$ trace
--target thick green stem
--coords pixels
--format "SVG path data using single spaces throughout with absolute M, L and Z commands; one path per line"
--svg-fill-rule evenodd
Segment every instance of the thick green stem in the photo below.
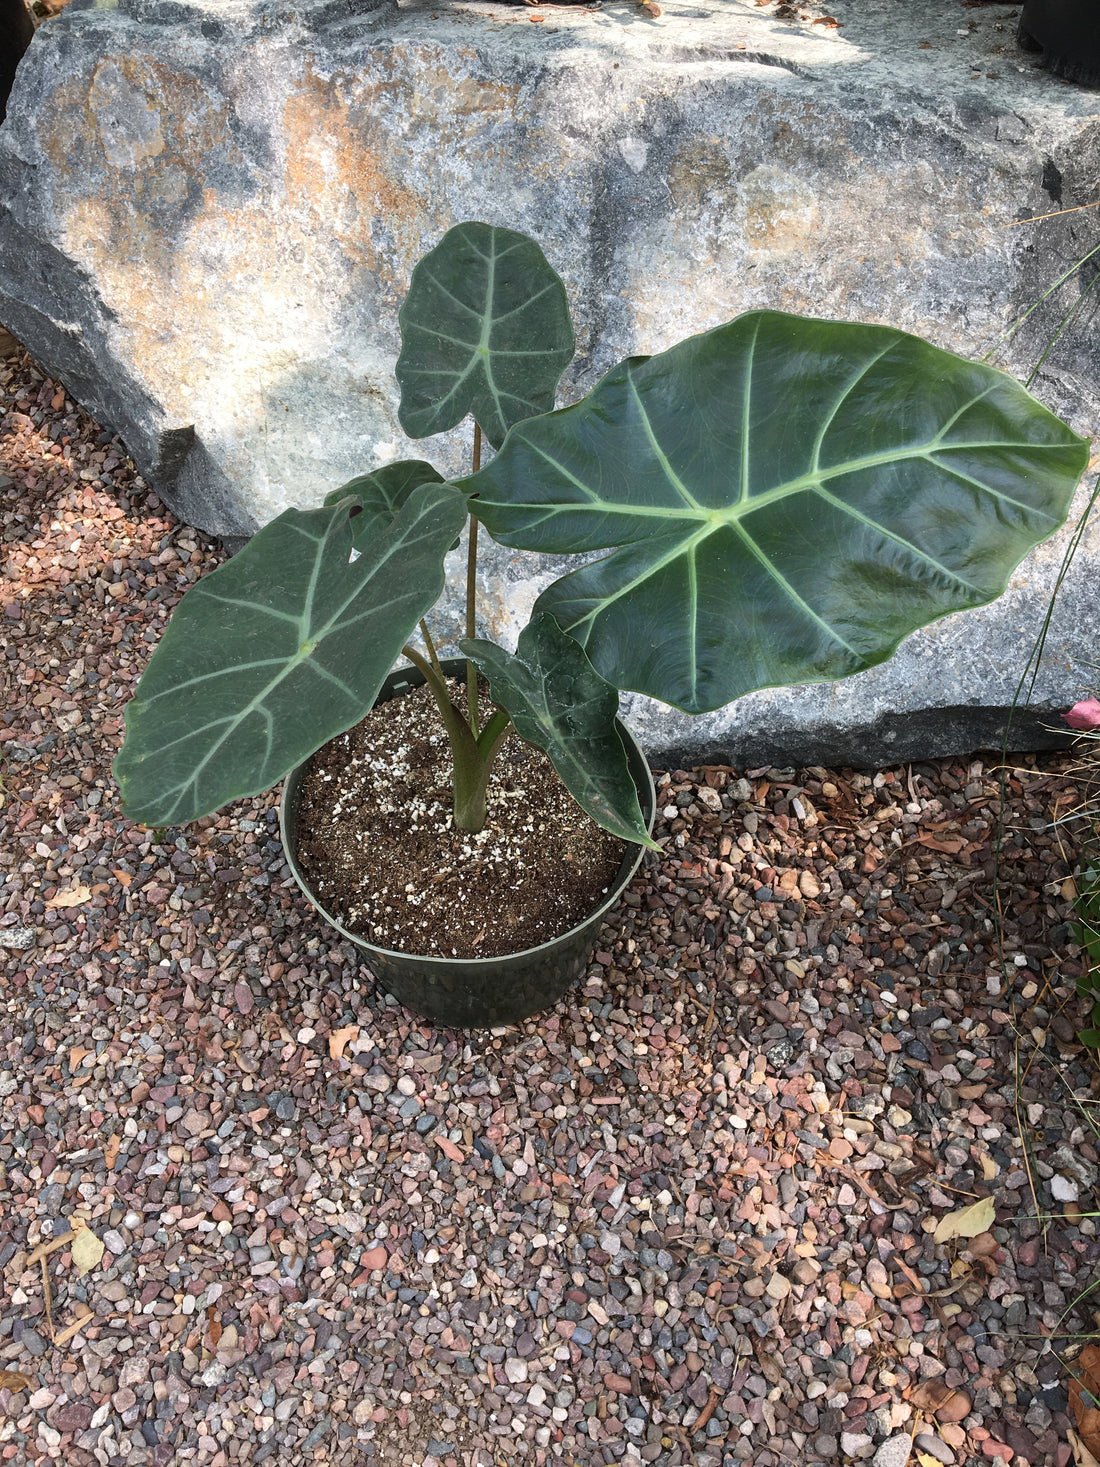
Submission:
M 471 513 L 469 521 L 466 590 L 466 637 L 473 640 L 476 636 L 476 584 L 478 521 Z M 466 671 L 467 704 L 470 727 L 476 739 L 479 732 L 479 718 L 477 680 L 477 670 L 472 662 L 467 661 Z M 480 426 L 475 420 L 472 457 L 472 472 L 476 473 L 481 467 L 482 439 Z
M 484 828 L 486 816 L 486 792 L 496 754 L 511 725 L 507 713 L 499 709 L 495 711 L 479 737 L 475 737 L 462 713 L 450 699 L 444 679 L 417 650 L 407 645 L 401 651 L 422 674 L 441 714 L 451 748 L 453 773 L 454 820 L 456 828 L 476 832 Z
M 457 828 L 476 831 L 484 827 L 486 816 L 486 798 L 488 785 L 497 753 L 512 727 L 509 715 L 502 709 L 496 709 L 477 740 L 478 760 L 476 769 L 471 765 L 468 778 L 460 784 L 457 761 L 455 768 L 455 823 Z

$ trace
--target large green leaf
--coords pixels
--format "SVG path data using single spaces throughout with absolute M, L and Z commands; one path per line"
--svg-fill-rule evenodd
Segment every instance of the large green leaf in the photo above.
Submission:
M 218 809 L 228 801 L 263 792 L 324 743 L 363 717 L 416 621 L 436 602 L 444 582 L 444 557 L 466 517 L 464 500 L 451 486 L 428 484 L 414 490 L 388 525 L 361 547 L 353 546 L 350 512 L 355 498 L 311 511 L 287 510 L 252 539 L 239 554 L 191 588 L 177 608 L 126 712 L 127 737 L 113 768 L 128 816 L 141 823 L 159 826 L 181 824 Z
M 596 673 L 580 646 L 548 615 L 536 614 L 520 634 L 514 657 L 489 640 L 471 639 L 460 642 L 459 647 L 489 681 L 492 699 L 509 713 L 520 737 L 547 752 L 560 778 L 579 805 L 604 828 L 623 839 L 658 849 L 648 833 L 622 741 L 615 725 L 619 693 Z
M 617 687 L 643 691 L 692 713 L 712 709 L 759 687 L 841 678 L 885 660 L 907 634 L 949 612 L 986 603 L 1001 593 L 1018 561 L 1062 522 L 1088 455 L 1087 445 L 1008 377 L 888 328 L 754 312 L 652 357 L 622 362 L 577 406 L 519 425 L 487 468 L 460 483 L 489 532 L 505 545 L 558 553 L 620 548 L 554 583 L 537 601 L 581 642 L 598 671 Z
M 574 335 L 563 284 L 533 239 L 511 230 L 474 222 L 457 225 L 414 268 L 409 293 L 398 315 L 403 343 L 395 374 L 401 389 L 399 420 L 409 437 L 420 438 L 448 429 L 471 413 L 490 442 L 498 448 L 512 424 L 553 408 L 556 385 L 574 353 Z

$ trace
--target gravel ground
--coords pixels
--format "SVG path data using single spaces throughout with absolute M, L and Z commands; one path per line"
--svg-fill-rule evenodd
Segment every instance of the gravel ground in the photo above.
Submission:
M 434 1030 L 390 1001 L 295 892 L 278 842 L 273 796 L 155 840 L 120 817 L 109 772 L 126 699 L 175 600 L 222 552 L 174 520 L 142 484 L 120 448 L 21 356 L 0 364 L 0 508 L 3 526 L 0 865 L 0 1368 L 26 1375 L 0 1390 L 0 1462 L 372 1464 L 459 1467 L 640 1462 L 717 1467 L 874 1461 L 1066 1463 L 1066 1375 L 1048 1340 L 1093 1326 L 1075 1296 L 1097 1277 L 1092 1063 L 1072 1039 L 1071 847 L 1047 826 L 1053 810 L 1076 800 L 1063 757 L 1011 761 L 997 897 L 991 875 L 1000 794 L 996 760 L 946 761 L 878 772 L 703 769 L 660 774 L 662 860 L 638 875 L 581 988 L 540 1021 L 470 1036 Z M 934 1241 L 936 1221 L 982 1196 L 995 1200 L 996 1225 L 972 1240 Z M 73 1231 L 44 1261 L 36 1247 Z M 1002 910 L 1003 966 L 991 919 Z

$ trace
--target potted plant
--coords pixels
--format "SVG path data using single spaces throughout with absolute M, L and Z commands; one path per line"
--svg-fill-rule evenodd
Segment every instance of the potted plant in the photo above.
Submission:
M 625 359 L 577 404 L 553 412 L 555 389 L 575 347 L 564 286 L 534 241 L 503 227 L 459 224 L 416 266 L 400 317 L 400 423 L 414 439 L 475 419 L 473 471 L 449 483 L 422 460 L 387 465 L 341 487 L 318 509 L 288 509 L 182 599 L 126 712 L 127 736 L 114 767 L 128 815 L 151 826 L 181 825 L 290 777 L 282 811 L 289 858 L 298 872 L 303 781 L 314 827 L 332 826 L 345 807 L 387 806 L 393 791 L 359 783 L 322 803 L 354 766 L 365 781 L 391 745 L 401 752 L 386 781 L 399 780 L 412 743 L 450 748 L 450 829 L 477 856 L 487 848 L 486 794 L 502 762 L 540 748 L 582 810 L 630 850 L 592 900 L 598 916 L 650 841 L 648 773 L 615 721 L 619 690 L 634 689 L 696 714 L 762 687 L 843 677 L 885 660 L 909 632 L 952 611 L 994 600 L 1024 554 L 1063 522 L 1088 446 L 1002 372 L 966 361 L 895 329 L 756 310 L 654 356 Z M 326 915 L 368 950 L 376 974 L 398 997 L 442 1023 L 501 1023 L 552 1003 L 585 961 L 594 933 L 565 934 L 572 954 L 563 960 L 543 941 L 492 955 L 449 953 L 446 937 L 420 952 L 414 911 L 410 939 L 381 938 L 403 896 L 393 878 L 373 895 Z M 506 546 L 559 555 L 604 551 L 542 592 L 514 654 L 476 635 L 474 595 L 479 527 Z M 444 558 L 469 526 L 465 690 L 449 681 L 425 620 L 444 587 Z M 351 744 L 402 652 L 436 705 L 437 734 L 407 734 L 405 699 L 370 714 L 390 721 L 383 743 Z M 420 824 L 439 791 L 405 793 L 386 819 L 416 835 L 408 868 L 423 867 Z M 449 864 L 416 880 L 445 887 L 455 912 L 470 906 Z M 484 923 L 510 910 L 512 882 L 499 882 L 485 895 Z M 364 838 L 353 881 L 368 880 L 375 837 Z M 482 434 L 498 452 L 482 467 Z M 313 899 L 324 878 L 306 876 Z
M 1095 0 L 1026 0 L 1018 23 L 1018 39 L 1023 49 L 1042 53 L 1043 64 L 1053 73 L 1084 86 L 1100 87 L 1100 19 Z

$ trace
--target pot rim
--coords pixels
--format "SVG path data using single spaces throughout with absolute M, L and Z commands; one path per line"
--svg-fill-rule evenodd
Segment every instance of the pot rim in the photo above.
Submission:
M 537 945 L 490 957 L 463 958 L 436 953 L 423 954 L 383 947 L 360 935 L 351 933 L 317 900 L 299 867 L 296 851 L 287 837 L 288 802 L 292 794 L 296 795 L 311 755 L 285 777 L 279 804 L 279 825 L 285 857 L 302 892 L 325 920 L 344 937 L 355 945 L 387 958 L 425 963 L 443 963 L 454 969 L 484 969 L 487 963 L 513 960 L 543 953 L 600 919 L 614 906 L 640 866 L 647 848 L 630 842 L 617 875 L 613 880 L 602 903 L 565 931 Z M 651 834 L 656 817 L 656 794 L 646 756 L 636 738 L 617 715 L 615 723 L 626 745 L 628 758 L 632 747 L 649 773 L 652 801 L 646 825 Z M 389 673 L 388 677 L 414 675 L 418 684 L 425 681 L 414 667 L 403 664 Z M 458 659 L 442 659 L 445 671 L 451 663 L 463 670 L 466 663 Z

